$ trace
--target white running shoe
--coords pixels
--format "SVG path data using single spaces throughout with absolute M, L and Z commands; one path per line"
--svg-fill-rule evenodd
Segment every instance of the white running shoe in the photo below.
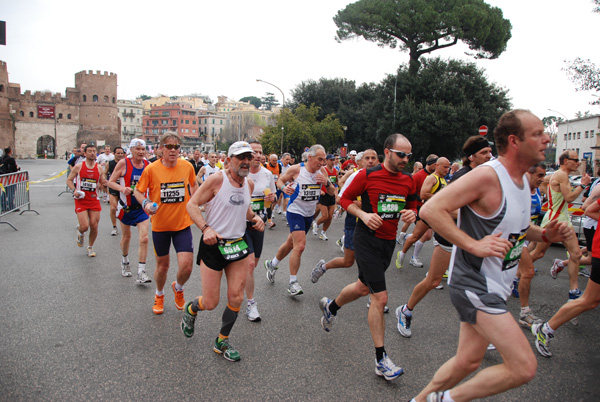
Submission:
M 403 266 L 405 255 L 402 251 L 399 251 L 397 254 L 396 263 L 396 267 L 400 270 Z
M 413 257 L 412 256 L 409 262 L 412 265 L 416 267 L 423 267 L 423 263 L 417 258 Z
M 313 283 L 317 283 L 320 278 L 326 271 L 324 267 L 325 263 L 325 260 L 321 259 L 316 265 L 313 269 L 311 273 L 311 282 Z
M 96 257 L 96 252 L 94 251 L 92 246 L 88 246 L 87 249 L 87 256 L 90 257 Z
M 121 263 L 122 272 L 122 276 L 125 277 L 131 277 L 132 275 L 130 268 L 130 264 L 128 263 Z
M 292 296 L 302 295 L 303 293 L 303 291 L 301 287 L 297 281 L 294 281 L 290 283 L 288 287 L 288 293 Z
M 344 247 L 344 245 L 345 235 L 342 235 L 342 238 L 336 241 L 336 243 L 340 248 L 340 249 L 343 254 L 345 252 Z
M 145 271 L 140 271 L 139 273 L 138 271 L 136 282 L 139 284 L 149 283 L 153 281 L 147 276 Z
M 383 377 L 388 381 L 392 380 L 400 376 L 404 373 L 404 370 L 393 363 L 385 353 L 384 356 L 380 361 L 376 363 L 375 373 L 379 376 Z
M 116 236 L 118 235 L 118 231 L 116 227 L 113 227 L 112 231 L 111 232 L 111 236 Z
M 320 238 L 321 240 L 328 241 L 328 236 L 327 238 L 326 233 L 325 231 L 321 231 Z
M 257 304 L 254 300 L 254 302 L 248 302 L 247 304 L 246 315 L 248 319 L 249 320 L 255 322 L 261 321 L 261 318 L 257 308 Z
M 316 221 L 313 221 L 312 226 L 312 231 L 315 236 L 318 235 L 318 224 L 317 226 Z

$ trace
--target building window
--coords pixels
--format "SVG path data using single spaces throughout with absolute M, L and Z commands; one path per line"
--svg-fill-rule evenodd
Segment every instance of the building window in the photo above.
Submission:
M 83 95 L 83 102 L 86 102 L 87 100 L 87 96 L 85 95 Z
M 58 118 L 61 119 L 63 118 L 63 114 L 61 113 L 60 112 Z
M 568 139 L 571 140 L 572 138 L 572 133 L 568 133 Z
M 590 138 L 594 139 L 594 130 L 590 130 Z
M 67 119 L 71 119 L 71 114 L 68 114 L 67 117 Z
M 189 120 L 185 120 L 185 124 L 189 124 Z
M 116 102 L 116 100 L 114 96 L 112 99 L 112 103 L 115 104 Z
M 98 95 L 93 95 L 93 102 L 96 103 L 97 103 L 99 98 L 98 99 Z
M 4 85 L 2 84 L 0 84 L 0 92 L 4 92 Z
M 33 112 L 29 112 L 29 117 L 34 117 L 34 113 Z
M 177 120 L 173 119 L 175 120 L 172 121 L 174 126 L 177 125 Z
M 189 133 L 189 129 L 185 129 L 185 133 Z
M 24 117 L 24 111 L 20 111 L 20 117 Z
M 589 131 L 585 131 L 585 138 L 589 138 Z
M 565 132 L 564 137 L 565 142 L 567 139 L 567 135 Z
M 108 96 L 104 96 L 104 101 L 105 103 L 109 103 L 109 97 Z
M 215 119 L 212 119 L 212 123 L 215 124 Z
M 577 139 L 581 139 L 581 132 L 578 132 L 577 135 Z
M 195 135 L 196 131 L 195 128 L 194 130 L 193 128 L 192 133 L 194 133 Z

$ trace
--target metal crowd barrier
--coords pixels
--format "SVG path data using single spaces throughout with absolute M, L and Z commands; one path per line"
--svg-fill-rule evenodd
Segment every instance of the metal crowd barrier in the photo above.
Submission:
M 25 212 L 34 212 L 39 215 L 37 211 L 31 209 L 30 203 L 29 186 L 29 176 L 27 171 L 21 171 L 23 172 L 18 172 L 0 175 L 0 219 L 11 212 L 16 212 L 23 208 L 28 208 L 20 212 L 21 215 Z M 7 224 L 15 230 L 19 230 L 9 222 L 0 220 L 0 224 Z

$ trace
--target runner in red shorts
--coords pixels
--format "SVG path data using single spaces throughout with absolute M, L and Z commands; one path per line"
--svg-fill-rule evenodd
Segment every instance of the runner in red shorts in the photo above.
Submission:
M 84 151 L 85 157 L 84 161 L 74 166 L 67 179 L 67 186 L 73 191 L 73 195 L 75 199 L 75 210 L 78 220 L 77 246 L 83 247 L 84 241 L 84 233 L 90 228 L 89 239 L 89 244 L 87 248 L 87 253 L 88 257 L 95 257 L 96 253 L 93 249 L 93 245 L 97 236 L 98 225 L 100 217 L 101 206 L 98 195 L 98 191 L 103 182 L 102 175 L 103 169 L 96 162 L 96 147 L 92 145 L 87 145 Z

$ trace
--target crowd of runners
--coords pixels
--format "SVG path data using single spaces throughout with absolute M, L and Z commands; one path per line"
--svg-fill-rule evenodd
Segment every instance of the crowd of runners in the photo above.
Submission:
M 180 152 L 181 140 L 175 132 L 164 133 L 153 158 L 143 139 L 133 139 L 127 150 L 83 144 L 72 153 L 67 185 L 73 193 L 77 218 L 76 246 L 85 247 L 88 257 L 95 257 L 94 243 L 97 238 L 102 200 L 110 205 L 111 236 L 120 236 L 122 277 L 132 277 L 129 254 L 133 226 L 138 229 L 137 285 L 156 286 L 152 313 L 163 314 L 171 245 L 176 252 L 177 274 L 170 286 L 176 309 L 182 310 L 180 328 L 186 338 L 194 335 L 196 317 L 219 306 L 222 275 L 226 273 L 226 304 L 213 350 L 231 361 L 240 361 L 240 353 L 230 342 L 231 331 L 245 302 L 245 316 L 251 321 L 262 320 L 255 294 L 256 266 L 264 266 L 267 281 L 274 284 L 281 261 L 288 257 L 289 274 L 285 291 L 293 298 L 305 293 L 298 279 L 309 232 L 327 242 L 327 231 L 334 217 L 344 216 L 343 238 L 330 242 L 344 254 L 329 261 L 320 260 L 309 274 L 313 284 L 336 274 L 332 269 L 358 266 L 357 280 L 346 285 L 337 296 L 324 294 L 319 303 L 320 323 L 325 332 L 335 332 L 336 318 L 343 319 L 343 306 L 367 295 L 367 326 L 373 339 L 376 375 L 392 381 L 405 371 L 393 362 L 385 347 L 385 315 L 389 310 L 386 271 L 394 259 L 396 268 L 405 268 L 405 258 L 412 248 L 409 265 L 428 268 L 426 277 L 414 287 L 405 304 L 392 307 L 400 336 L 411 337 L 416 305 L 433 289 L 443 287 L 441 279 L 446 278 L 450 297 L 461 321 L 457 353 L 439 369 L 414 401 L 465 401 L 496 394 L 529 382 L 536 374 L 537 362 L 532 349 L 519 324 L 531 330 L 538 353 L 550 358 L 550 344 L 558 328 L 569 321 L 577 326 L 577 315 L 596 307 L 600 301 L 600 238 L 593 237 L 600 212 L 600 187 L 585 174 L 577 188 L 571 188 L 568 176 L 579 168 L 578 153 L 569 150 L 560 155 L 558 171 L 548 177 L 543 162 L 549 139 L 540 120 L 526 109 L 504 113 L 494 131 L 495 158 L 490 143 L 482 136 L 472 136 L 464 144 L 462 166 L 443 156 L 429 155 L 422 164 L 416 161 L 410 174 L 406 171 L 412 156 L 412 142 L 400 133 L 386 137 L 381 156 L 373 149 L 350 153 L 346 162 L 320 145 L 311 145 L 297 164 L 291 154 L 265 155 L 258 140 L 234 142 L 225 154 L 194 152 L 186 156 Z M 547 323 L 536 316 L 528 300 L 536 269 L 534 265 L 552 243 L 562 243 L 568 251 L 568 260 L 555 260 L 549 272 L 554 279 L 566 267 L 569 277 L 568 301 Z M 290 232 L 275 254 L 262 258 L 265 229 L 274 229 L 274 215 L 283 215 Z M 583 193 L 585 247 L 582 251 L 570 220 L 568 206 Z M 187 299 L 183 291 L 195 263 L 199 266 L 202 290 L 199 296 Z M 503 361 L 462 380 L 478 369 L 488 349 L 497 349 Z M 517 321 L 508 311 L 506 300 L 511 296 L 520 298 L 521 310 Z M 150 235 L 156 263 L 150 278 L 146 264 Z M 430 262 L 422 261 L 419 255 L 425 243 L 432 240 L 434 249 Z M 584 292 L 579 290 L 580 275 L 589 278 Z M 191 226 L 196 224 L 203 236 L 193 239 Z M 548 212 L 541 211 L 547 197 Z M 591 265 L 591 273 L 583 266 Z

